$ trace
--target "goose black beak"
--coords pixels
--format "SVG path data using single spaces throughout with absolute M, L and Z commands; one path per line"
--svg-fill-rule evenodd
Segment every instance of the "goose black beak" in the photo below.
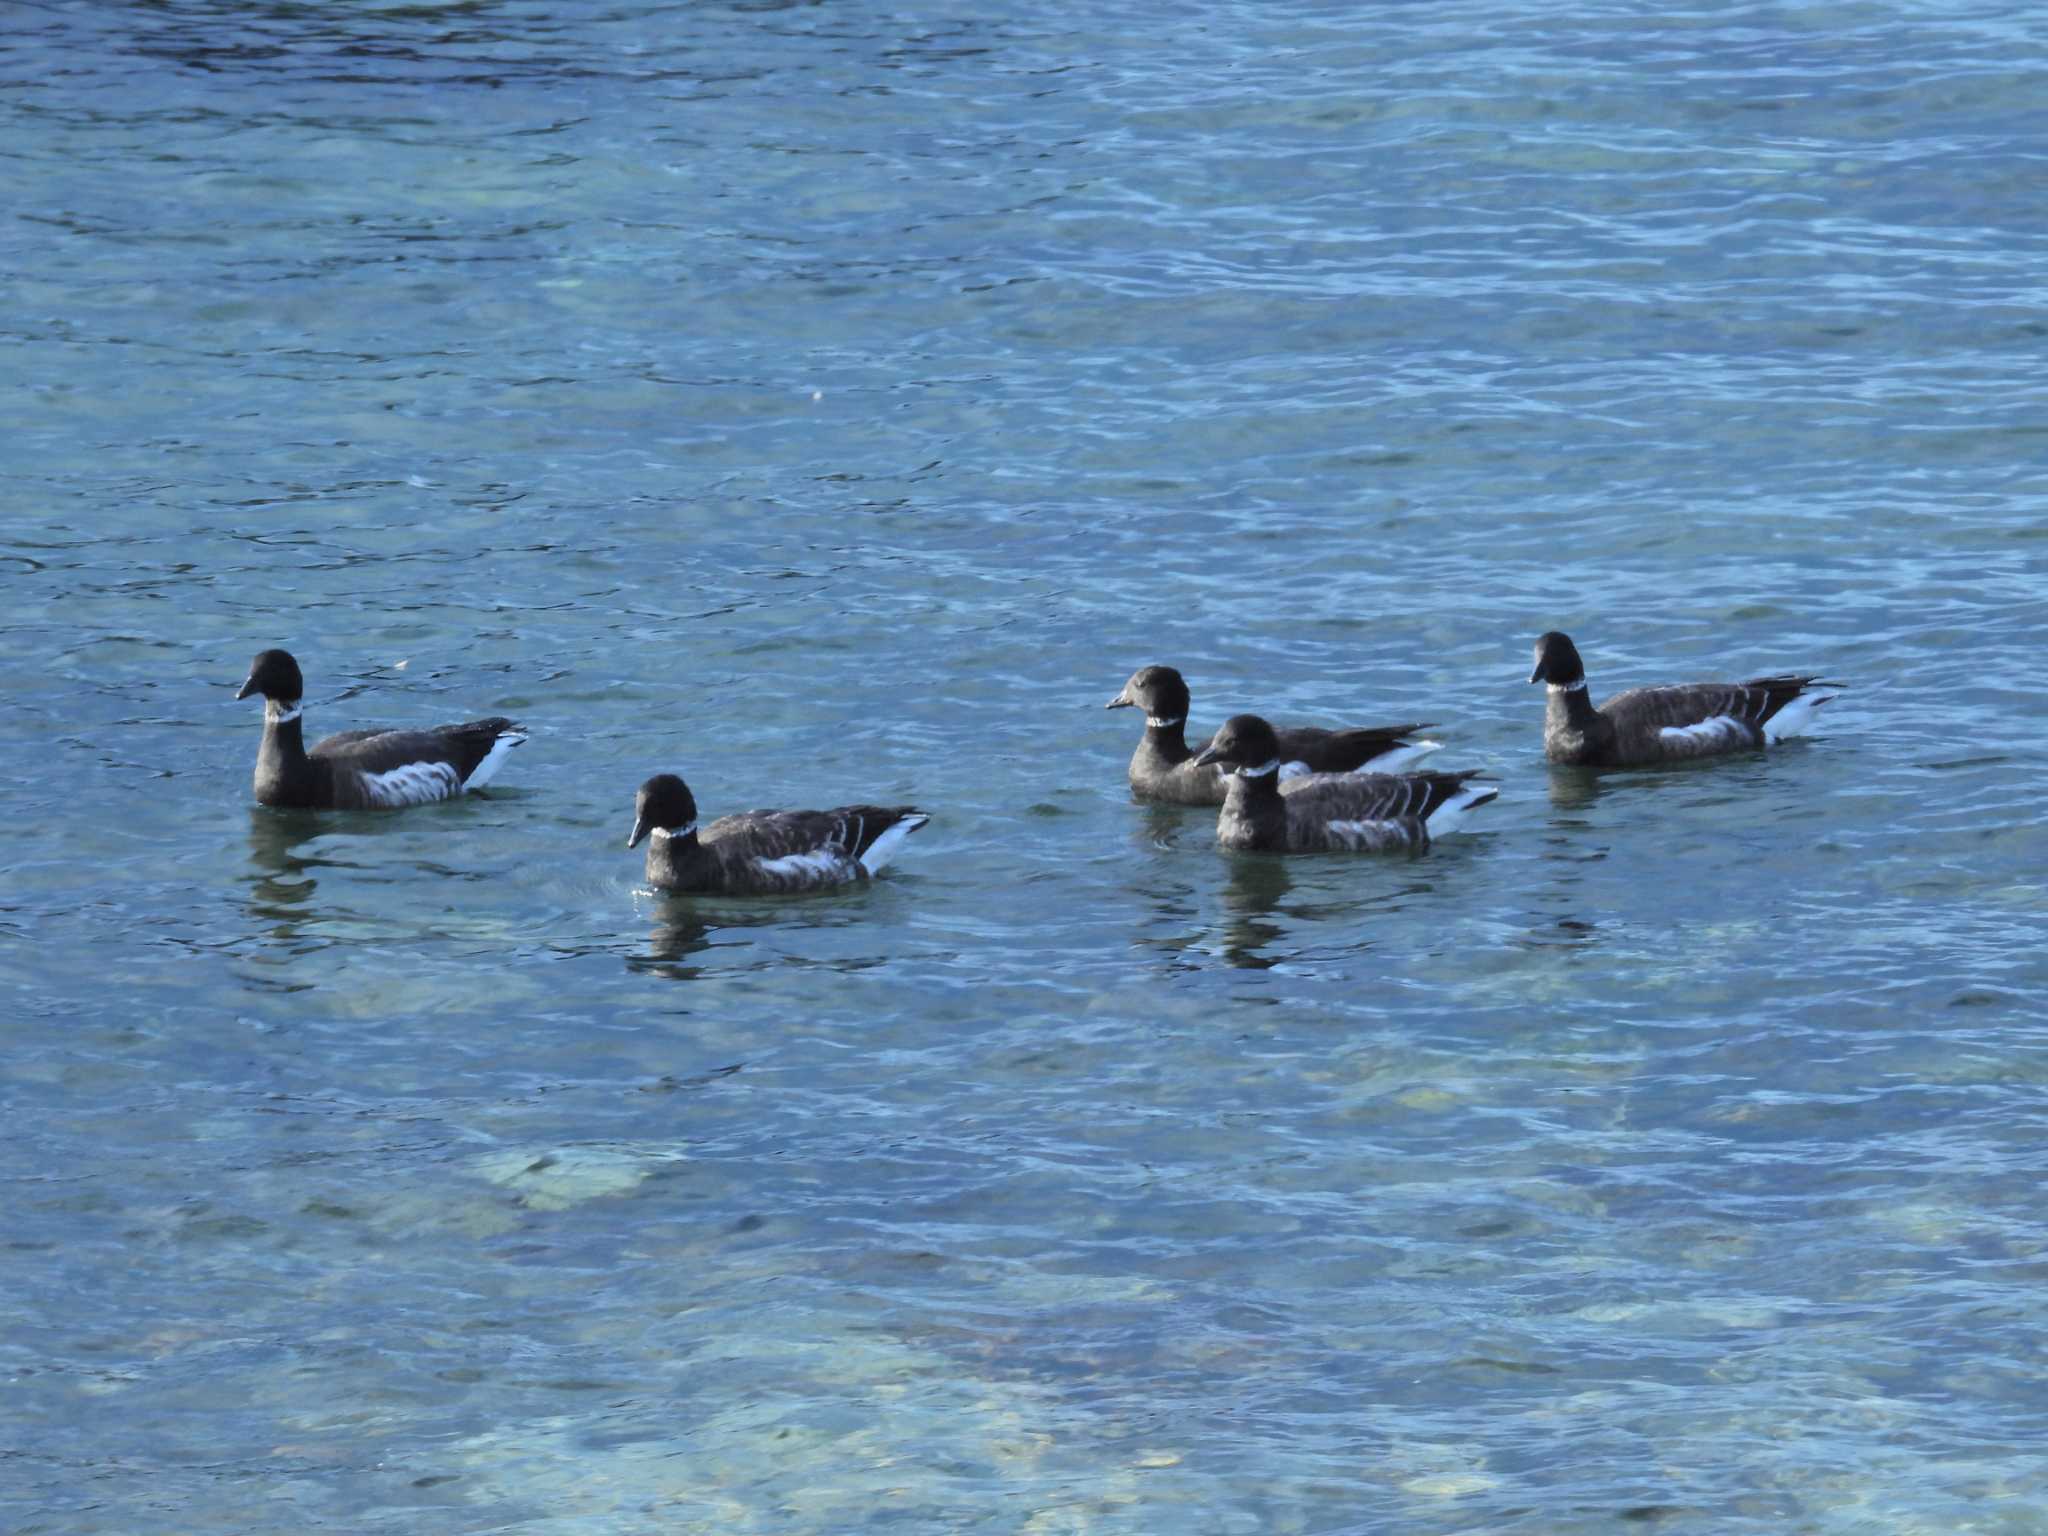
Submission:
M 1200 767 L 1218 763 L 1223 755 L 1213 745 L 1206 748 L 1194 758 L 1194 766 Z
M 249 697 L 258 689 L 253 676 L 244 681 L 235 696 L 236 701 L 244 700 Z
M 626 846 L 630 849 L 636 847 L 646 836 L 650 829 L 645 819 L 636 817 Z
M 1529 678 L 1530 684 L 1546 681 L 1546 675 L 1544 663 L 1539 660 L 1536 664 Z
M 1134 706 L 1135 701 L 1121 693 L 1105 705 L 1104 709 L 1114 709 Z

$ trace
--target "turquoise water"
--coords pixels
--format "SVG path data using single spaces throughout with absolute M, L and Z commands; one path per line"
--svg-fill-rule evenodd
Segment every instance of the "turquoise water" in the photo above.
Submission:
M 1043 8 L 172 4 L 19 6 L 0 30 L 0 349 L 7 361 L 0 733 L 5 1243 L 0 1249 L 0 1525 L 12 1531 L 691 1532 L 2038 1532 L 2047 1522 L 2044 917 L 2048 487 L 2042 23 L 2019 6 L 1867 4 L 1685 12 L 1630 4 Z M 1145 662 L 1186 671 L 1199 725 L 1252 706 L 1289 720 L 1436 720 L 1442 764 L 1495 773 L 1502 798 L 1426 860 L 1226 858 L 1206 814 L 1130 801 L 1131 715 L 1100 707 Z M 1799 668 L 1852 684 L 1817 736 L 1753 759 L 1596 778 L 1545 767 L 1528 645 L 1551 626 L 1577 636 L 1596 689 Z M 682 771 L 705 809 L 914 800 L 934 817 L 875 886 L 794 903 L 659 900 L 623 844 L 642 777 Z M 511 713 L 534 731 L 486 798 L 389 817 L 279 815 L 250 803 L 259 712 L 231 695 L 265 645 L 302 658 L 311 732 Z

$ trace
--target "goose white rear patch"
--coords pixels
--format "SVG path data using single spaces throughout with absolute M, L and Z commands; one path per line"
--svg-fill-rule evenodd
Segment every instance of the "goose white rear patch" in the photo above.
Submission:
M 1460 829 L 1471 811 L 1497 798 L 1498 789 L 1490 785 L 1472 785 L 1468 784 L 1443 803 L 1427 819 L 1426 824 L 1432 836 L 1440 836 Z
M 1390 748 L 1367 761 L 1354 772 L 1378 774 L 1397 772 L 1413 765 L 1441 749 L 1441 742 L 1421 740 L 1406 745 Z
M 455 768 L 447 762 L 421 762 L 401 766 L 380 774 L 364 773 L 361 780 L 368 803 L 373 806 L 392 808 L 433 802 L 453 797 L 461 788 Z
M 1821 706 L 1837 698 L 1840 694 L 1802 694 L 1777 712 L 1763 727 L 1768 741 L 1776 742 L 1803 733 L 1813 722 L 1814 716 Z
M 1730 715 L 1716 715 L 1690 725 L 1663 727 L 1659 733 L 1661 739 L 1675 744 L 1686 743 L 1703 750 L 1727 749 L 1750 744 L 1753 739 L 1750 726 Z
M 497 737 L 490 750 L 463 783 L 463 788 L 469 790 L 480 788 L 487 783 L 503 764 L 511 749 L 527 740 L 526 733 L 517 731 L 508 731 Z
M 927 822 L 930 817 L 921 814 L 905 817 L 878 836 L 860 858 L 860 862 L 870 875 L 877 873 L 890 859 L 908 836 Z

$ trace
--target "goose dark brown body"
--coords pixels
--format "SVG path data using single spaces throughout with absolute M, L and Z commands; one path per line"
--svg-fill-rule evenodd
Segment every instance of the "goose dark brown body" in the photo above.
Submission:
M 1582 660 L 1568 637 L 1554 631 L 1539 638 L 1531 681 L 1548 683 L 1544 738 L 1546 756 L 1553 762 L 1596 767 L 1637 766 L 1679 762 L 1758 748 L 1804 729 L 1813 712 L 1836 695 L 1811 690 L 1841 687 L 1813 675 L 1773 675 L 1736 683 L 1701 683 L 1633 688 L 1612 696 L 1596 709 L 1589 700 Z
M 277 724 L 267 721 L 254 776 L 255 796 L 261 804 L 279 807 L 326 809 L 384 809 L 455 797 L 471 787 L 470 778 L 502 740 L 523 741 L 519 726 L 507 718 L 495 717 L 415 731 L 353 731 L 330 735 L 305 749 L 299 719 Z
M 489 781 L 509 749 L 526 741 L 524 730 L 509 718 L 494 717 L 415 730 L 355 730 L 333 734 L 306 748 L 303 738 L 302 674 L 290 653 L 274 649 L 258 654 L 236 698 L 260 694 L 265 698 L 265 720 L 253 781 L 256 800 L 267 806 L 304 809 L 389 809 L 456 797 Z
M 698 830 L 695 798 L 680 778 L 666 773 L 647 780 L 639 789 L 629 848 L 650 837 L 645 866 L 648 883 L 661 890 L 689 894 L 789 894 L 867 880 L 885 864 L 905 837 L 927 823 L 929 816 L 910 806 L 851 805 L 827 810 L 755 810 L 722 817 Z
M 1182 675 L 1172 667 L 1150 666 L 1138 670 L 1105 708 L 1137 707 L 1146 711 L 1147 728 L 1128 766 L 1128 782 L 1141 798 L 1191 805 L 1221 805 L 1225 797 L 1224 778 L 1209 765 L 1198 765 L 1196 751 L 1187 745 L 1184 728 L 1191 697 Z M 1432 745 L 1411 739 L 1428 726 L 1413 723 L 1365 728 L 1276 728 L 1283 762 L 1300 772 L 1346 774 L 1363 770 L 1367 764 L 1392 754 L 1410 761 L 1427 754 Z
M 1431 818 L 1443 813 L 1448 824 L 1497 796 L 1495 788 L 1472 783 L 1478 771 L 1397 774 L 1317 774 L 1281 782 L 1277 770 L 1278 735 L 1258 716 L 1234 716 L 1197 760 L 1223 767 L 1228 790 L 1218 819 L 1217 842 L 1228 849 L 1265 852 L 1425 852 L 1431 845 Z

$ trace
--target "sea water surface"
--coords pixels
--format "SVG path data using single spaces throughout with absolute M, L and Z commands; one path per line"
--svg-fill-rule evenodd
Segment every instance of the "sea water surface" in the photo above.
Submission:
M 0 934 L 0 1525 L 11 1531 L 1356 1533 L 2038 1532 L 2048 1525 L 2048 1040 L 2042 687 L 2048 635 L 2048 22 L 2020 4 L 1265 3 L 1093 5 L 43 2 L 0 21 L 0 350 L 7 470 L 0 552 Z M 1493 773 L 1501 798 L 1425 859 L 1225 857 L 1208 813 L 1135 804 L 1122 781 L 1136 722 L 1101 706 L 1146 662 L 1185 670 L 1200 726 L 1252 707 L 1289 721 L 1433 721 L 1442 764 Z M 1545 766 L 1529 644 L 1554 626 L 1577 636 L 1595 687 L 1812 670 L 1850 685 L 1810 740 L 1685 770 L 1588 775 Z M 797 902 L 658 899 L 623 846 L 637 782 L 681 771 L 705 810 L 914 801 L 933 819 L 874 885 Z M 389 816 L 275 814 L 251 803 L 259 709 L 232 697 L 256 649 L 302 659 L 309 732 L 511 714 L 533 731 L 486 797 Z

